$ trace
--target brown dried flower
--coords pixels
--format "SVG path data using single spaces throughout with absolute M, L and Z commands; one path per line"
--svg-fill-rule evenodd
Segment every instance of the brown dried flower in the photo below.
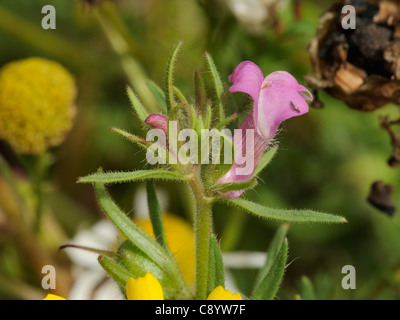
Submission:
M 372 111 L 388 103 L 400 104 L 400 0 L 369 0 L 343 0 L 331 7 L 320 19 L 316 35 L 312 40 L 308 48 L 315 74 L 306 75 L 306 80 L 309 86 L 316 90 L 323 89 L 334 97 L 343 101 L 351 108 L 366 111 Z M 353 5 L 356 10 L 356 29 L 343 29 L 341 22 L 344 15 L 341 12 L 344 5 Z

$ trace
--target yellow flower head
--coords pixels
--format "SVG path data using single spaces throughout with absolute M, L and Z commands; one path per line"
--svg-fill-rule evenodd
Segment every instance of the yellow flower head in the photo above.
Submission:
M 12 62 L 2 67 L 0 71 L 0 138 L 8 142 L 16 152 L 24 154 L 41 154 L 51 147 L 61 144 L 65 138 L 72 125 L 75 112 L 76 87 L 73 76 L 63 67 L 55 62 L 39 58 L 29 58 L 23 60 Z
M 145 277 L 136 278 L 138 279 L 129 278 L 127 282 L 126 288 L 127 300 L 164 300 L 164 295 L 162 287 L 160 283 L 154 275 L 150 273 L 146 273 Z
M 233 294 L 228 290 L 225 290 L 222 286 L 218 286 L 210 293 L 207 299 L 208 300 L 242 300 L 242 298 L 240 294 L 239 293 Z
M 190 286 L 194 284 L 195 272 L 195 252 L 194 235 L 192 226 L 182 218 L 171 214 L 164 214 L 162 218 L 165 232 L 166 241 L 171 252 L 174 256 L 186 282 Z M 154 237 L 151 221 L 149 218 L 144 220 L 135 220 L 135 223 L 144 231 L 152 237 Z

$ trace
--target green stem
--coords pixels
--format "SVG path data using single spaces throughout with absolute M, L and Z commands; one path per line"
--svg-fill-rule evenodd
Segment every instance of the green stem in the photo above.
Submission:
M 196 210 L 195 218 L 196 262 L 196 299 L 201 300 L 205 300 L 207 295 L 209 258 L 210 237 L 210 233 L 212 229 L 212 199 L 207 197 L 200 179 L 198 172 L 189 183 L 192 189 L 195 200 Z
M 49 163 L 47 154 L 37 156 L 35 160 L 35 164 L 33 172 L 33 185 L 34 191 L 36 198 L 35 217 L 34 232 L 38 235 L 40 231 L 40 227 L 43 213 L 44 202 L 43 191 L 43 186 Z

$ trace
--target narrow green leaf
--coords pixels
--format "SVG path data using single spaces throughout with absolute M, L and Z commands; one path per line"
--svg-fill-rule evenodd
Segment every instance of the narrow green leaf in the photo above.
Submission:
M 213 290 L 219 286 L 225 287 L 225 279 L 223 261 L 221 251 L 216 237 L 212 234 L 210 237 L 210 246 L 209 263 L 208 282 L 207 295 Z
M 279 145 L 277 144 L 272 147 L 265 153 L 263 155 L 257 167 L 252 176 L 253 178 L 258 176 L 259 173 L 268 165 L 275 155 L 278 149 Z
M 223 193 L 229 192 L 232 191 L 244 190 L 255 187 L 257 185 L 257 181 L 255 180 L 250 180 L 246 181 L 233 183 L 229 183 L 217 184 L 211 187 L 210 189 Z
M 269 271 L 254 291 L 251 297 L 251 300 L 273 300 L 275 297 L 280 285 L 282 281 L 285 270 L 288 253 L 288 242 L 286 238 L 275 258 Z
M 335 215 L 323 213 L 311 210 L 279 209 L 272 208 L 261 205 L 248 200 L 242 199 L 241 198 L 235 199 L 220 198 L 220 200 L 238 207 L 261 218 L 266 218 L 285 221 L 292 222 L 302 222 L 325 223 L 347 223 L 347 220 L 343 217 Z
M 166 90 L 165 88 L 166 96 L 166 103 L 167 109 L 168 111 L 172 109 L 175 106 L 174 95 L 173 75 L 174 67 L 177 56 L 178 53 L 183 43 L 183 41 L 179 41 L 179 42 L 175 47 L 172 52 L 169 59 L 167 67 L 166 80 Z
M 113 127 L 109 129 L 117 133 L 125 138 L 130 141 L 135 143 L 141 147 L 145 149 L 150 145 L 150 142 L 147 141 L 132 134 L 121 129 L 115 128 Z
M 77 183 L 99 183 L 106 184 L 127 182 L 134 181 L 141 181 L 147 179 L 173 180 L 176 181 L 184 181 L 188 180 L 188 177 L 181 174 L 169 171 L 163 170 L 136 170 L 138 171 L 122 172 L 103 172 L 91 174 L 87 176 L 79 178 Z
M 139 119 L 143 122 L 146 120 L 149 115 L 148 111 L 146 109 L 142 104 L 139 99 L 135 94 L 132 89 L 128 86 L 127 87 L 127 93 L 130 100 L 133 108 Z
M 223 102 L 224 89 L 219 73 L 217 69 L 214 61 L 210 55 L 206 52 L 205 54 L 207 65 L 208 63 L 209 70 L 211 73 L 215 91 L 217 100 L 218 108 L 219 121 L 223 121 L 225 118 Z
M 257 278 L 255 282 L 254 289 L 260 285 L 262 281 L 266 276 L 269 272 L 272 267 L 274 261 L 285 240 L 285 238 L 289 228 L 289 223 L 284 223 L 279 227 L 274 236 L 268 248 L 267 253 L 267 259 L 264 265 L 260 270 L 258 274 Z
M 148 80 L 146 84 L 160 105 L 161 109 L 163 112 L 167 112 L 167 108 L 165 94 L 161 88 L 153 81 L 152 80 Z
M 155 190 L 154 184 L 154 180 L 147 180 L 146 183 L 147 199 L 149 211 L 150 218 L 152 225 L 156 241 L 163 247 L 168 251 L 168 247 L 165 236 L 161 210 L 160 207 Z
M 302 276 L 301 281 L 301 294 L 300 296 L 302 300 L 316 300 L 315 291 L 312 283 L 310 279 L 306 276 Z
M 169 274 L 175 274 L 176 272 L 174 262 L 169 258 L 170 256 L 156 241 L 152 239 L 127 216 L 118 206 L 109 195 L 104 185 L 100 183 L 96 183 L 95 188 L 100 206 L 104 212 L 115 226 L 119 229 L 121 233 L 144 253 L 162 269 Z

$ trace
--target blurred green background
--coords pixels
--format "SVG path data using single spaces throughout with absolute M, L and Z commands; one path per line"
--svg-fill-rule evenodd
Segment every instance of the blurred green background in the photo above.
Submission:
M 76 123 L 65 143 L 54 151 L 56 160 L 49 175 L 56 188 L 47 194 L 47 199 L 71 238 L 83 226 L 88 226 L 102 216 L 90 185 L 76 185 L 76 178 L 96 171 L 100 166 L 107 170 L 130 170 L 144 167 L 145 153 L 109 130 L 112 126 L 143 134 L 143 129 L 132 114 L 125 88 L 129 83 L 148 107 L 154 102 L 146 87 L 140 87 L 148 77 L 162 87 L 169 53 L 179 40 L 185 40 L 175 73 L 175 83 L 187 96 L 193 93 L 192 82 L 194 71 L 205 72 L 203 52 L 208 51 L 214 59 L 224 81 L 228 85 L 228 78 L 235 66 L 245 59 L 257 63 L 265 74 L 278 70 L 290 71 L 304 86 L 303 76 L 312 71 L 306 47 L 315 33 L 319 17 L 334 1 L 302 1 L 298 9 L 293 1 L 287 1 L 255 31 L 234 15 L 224 0 L 121 0 L 115 7 L 109 0 L 96 9 L 83 5 L 82 1 L 61 0 L 51 1 L 57 11 L 57 30 L 41 29 L 42 7 L 50 1 L 2 0 L 0 6 L 0 66 L 12 61 L 33 56 L 38 56 L 58 61 L 75 75 L 79 93 Z M 372 182 L 381 180 L 394 186 L 393 203 L 400 208 L 400 171 L 389 167 L 386 162 L 392 151 L 387 133 L 380 129 L 378 115 L 398 116 L 398 107 L 391 105 L 372 113 L 364 113 L 350 109 L 343 103 L 320 91 L 320 99 L 325 105 L 323 109 L 311 109 L 307 115 L 285 122 L 276 138 L 281 146 L 271 165 L 262 173 L 262 182 L 245 196 L 272 207 L 307 208 L 345 216 L 350 223 L 343 225 L 292 224 L 289 231 L 289 264 L 278 298 L 292 299 L 306 288 L 300 277 L 307 276 L 313 284 L 317 299 L 400 299 L 400 216 L 389 217 L 370 206 L 366 200 Z M 224 251 L 265 251 L 279 223 L 261 220 L 227 207 L 217 206 L 214 213 L 215 229 Z M 159 187 L 168 192 L 171 212 L 188 218 L 187 196 L 181 186 L 159 183 Z M 141 184 L 124 184 L 111 187 L 111 192 L 122 208 L 133 213 L 132 199 Z M 6 236 L 0 238 L 0 273 L 25 278 L 9 261 L 11 255 Z M 232 270 L 239 290 L 249 295 L 256 272 L 251 269 Z M 353 265 L 357 272 L 357 290 L 343 290 L 341 269 L 344 265 Z M 17 160 L 6 143 L 0 142 L 1 153 L 13 164 Z M 127 47 L 122 46 L 110 32 L 109 22 L 120 31 Z M 0 290 L 0 298 L 13 298 L 4 290 Z M 239 110 L 248 110 L 244 104 L 238 103 Z

